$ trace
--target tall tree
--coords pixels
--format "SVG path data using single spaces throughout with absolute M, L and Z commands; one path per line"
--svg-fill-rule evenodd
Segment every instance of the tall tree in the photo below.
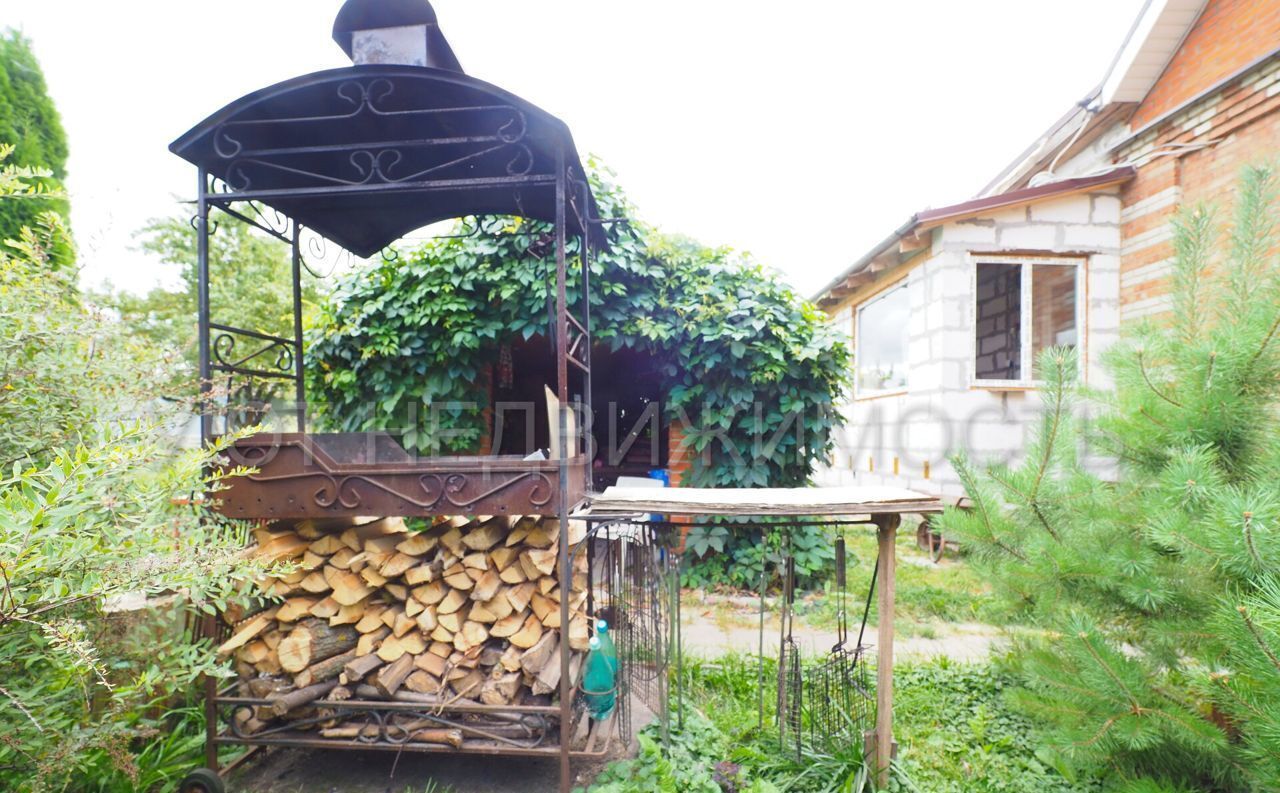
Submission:
M 1276 175 L 1266 168 L 1252 168 L 1243 179 L 1234 221 L 1222 235 L 1205 208 L 1189 209 L 1177 222 L 1174 309 L 1167 321 L 1142 326 L 1106 359 L 1117 385 L 1112 393 L 1089 395 L 1100 411 L 1092 426 L 1076 420 L 1076 355 L 1063 349 L 1045 351 L 1044 420 L 1021 465 L 979 469 L 962 459 L 956 462 L 974 505 L 969 512 L 949 511 L 941 520 L 943 530 L 961 537 L 973 559 L 1011 604 L 1044 630 L 1023 639 L 1015 658 L 1026 685 L 1013 696 L 1027 709 L 1051 724 L 1054 747 L 1066 762 L 1111 770 L 1116 791 L 1267 791 L 1280 790 L 1280 486 L 1280 265 L 1276 257 Z M 1088 443 L 1119 465 L 1113 481 L 1093 474 L 1079 453 Z
M 49 189 L 58 189 L 66 177 L 68 146 L 60 115 L 48 93 L 44 75 L 32 49 L 31 41 L 15 30 L 0 31 L 0 144 L 13 145 L 13 151 L 8 161 L 11 165 L 36 169 L 40 181 Z M 11 194 L 0 197 L 0 241 L 17 238 L 24 227 L 38 228 L 40 213 L 52 210 L 67 218 L 69 206 L 65 198 L 35 201 L 24 195 Z M 47 253 L 47 264 L 57 267 L 68 265 L 74 257 L 70 238 L 63 235 Z

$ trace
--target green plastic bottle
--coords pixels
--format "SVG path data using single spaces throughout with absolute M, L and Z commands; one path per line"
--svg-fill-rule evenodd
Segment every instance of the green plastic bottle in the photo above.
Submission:
M 592 717 L 597 720 L 602 720 L 608 717 L 615 706 L 618 660 L 613 642 L 607 631 L 607 624 L 603 619 L 597 622 L 597 635 L 591 638 L 589 645 L 589 651 L 586 659 L 583 685 L 584 697 Z

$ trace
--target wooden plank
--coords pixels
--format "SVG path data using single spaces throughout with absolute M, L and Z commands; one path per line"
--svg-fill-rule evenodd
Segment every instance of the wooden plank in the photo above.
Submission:
M 896 576 L 895 540 L 900 519 L 899 515 L 885 515 L 876 518 L 879 545 L 878 598 L 877 686 L 876 691 L 877 706 L 874 767 L 877 777 L 877 786 L 881 789 L 888 789 L 893 748 L 893 705 L 894 619 Z
M 594 514 L 621 512 L 653 512 L 686 515 L 868 515 L 941 512 L 943 506 L 937 498 L 910 490 L 886 487 L 768 488 L 725 489 L 721 488 L 681 488 L 663 489 L 611 487 L 591 501 L 590 512 Z

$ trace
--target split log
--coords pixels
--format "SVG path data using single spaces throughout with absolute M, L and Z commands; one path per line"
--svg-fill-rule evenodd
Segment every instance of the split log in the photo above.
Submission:
M 470 596 L 473 600 L 482 601 L 487 601 L 494 598 L 502 584 L 500 576 L 498 572 L 494 570 L 487 570 L 481 578 L 475 584 Z
M 348 683 L 359 681 L 371 672 L 384 664 L 384 660 L 375 654 L 354 658 L 344 666 L 343 673 L 347 679 Z
M 315 701 L 331 691 L 339 684 L 336 679 L 313 685 L 284 694 L 272 699 L 271 710 L 277 717 L 282 717 L 297 708 Z
M 280 644 L 277 650 L 281 667 L 287 671 L 297 673 L 314 663 L 355 648 L 358 638 L 357 632 L 349 626 L 331 627 L 326 623 L 317 619 L 309 619 L 298 624 Z
M 382 626 L 370 633 L 362 634 L 357 642 L 356 651 L 357 656 L 363 656 L 371 654 L 379 647 L 381 642 L 390 634 L 390 629 L 384 626 Z
M 526 617 L 526 613 L 522 611 L 520 612 L 515 612 L 507 617 L 496 622 L 490 629 L 490 634 L 495 637 L 500 638 L 508 638 L 514 635 L 521 630 L 525 623 Z
M 506 533 L 506 528 L 497 521 L 493 520 L 469 531 L 462 539 L 462 543 L 468 548 L 475 551 L 487 551 L 499 543 Z
M 408 570 L 404 574 L 403 579 L 408 586 L 416 586 L 423 583 L 428 583 L 440 577 L 443 569 L 442 563 L 438 560 L 432 562 L 421 564 Z
M 408 691 L 431 694 L 438 693 L 444 688 L 438 677 L 434 676 L 422 669 L 414 669 L 405 680 L 404 687 Z M 434 657 L 428 653 L 426 657 Z
M 398 553 L 419 557 L 426 554 L 435 548 L 439 540 L 439 535 L 432 532 L 419 532 L 414 534 L 394 547 Z
M 334 678 L 344 671 L 346 665 L 357 658 L 354 649 L 317 662 L 298 673 L 294 677 L 294 684 L 299 689 Z
M 397 551 L 394 555 L 383 564 L 378 572 L 387 579 L 396 578 L 418 564 L 417 557 L 405 554 Z
M 518 612 L 523 611 L 529 604 L 537 588 L 536 584 L 530 582 L 526 582 L 512 587 L 507 590 L 505 594 L 513 609 Z
M 426 652 L 417 656 L 414 661 L 415 667 L 437 678 L 441 677 L 445 674 L 448 663 L 446 659 L 430 652 Z
M 536 617 L 531 615 L 525 622 L 519 631 L 518 631 L 509 638 L 512 645 L 523 648 L 531 648 L 541 637 L 543 632 L 543 628 L 540 622 Z
M 217 649 L 217 655 L 226 656 L 253 639 L 269 628 L 277 613 L 277 609 L 273 608 L 257 614 L 238 627 L 234 634 Z
M 559 633 L 555 631 L 547 631 L 536 644 L 519 656 L 519 668 L 528 675 L 535 676 L 542 671 L 557 648 L 559 640 Z
M 372 683 L 375 688 L 383 698 L 389 698 L 396 693 L 406 678 L 414 669 L 414 657 L 406 653 L 402 655 L 393 662 L 377 671 L 373 678 Z

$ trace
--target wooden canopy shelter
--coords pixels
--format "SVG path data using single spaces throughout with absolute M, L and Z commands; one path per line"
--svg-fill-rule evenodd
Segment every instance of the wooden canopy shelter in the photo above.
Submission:
M 893 679 L 896 555 L 896 533 L 904 514 L 928 515 L 941 512 L 944 506 L 937 498 L 901 488 L 871 487 L 726 489 L 716 488 L 687 488 L 659 489 L 611 487 L 590 499 L 588 507 L 574 516 L 593 521 L 615 521 L 627 515 L 634 520 L 647 520 L 650 513 L 661 513 L 667 520 L 723 518 L 775 518 L 779 528 L 826 520 L 840 522 L 861 518 L 876 527 L 878 538 L 878 622 L 876 698 L 876 719 L 870 756 L 879 789 L 887 786 L 893 751 Z

